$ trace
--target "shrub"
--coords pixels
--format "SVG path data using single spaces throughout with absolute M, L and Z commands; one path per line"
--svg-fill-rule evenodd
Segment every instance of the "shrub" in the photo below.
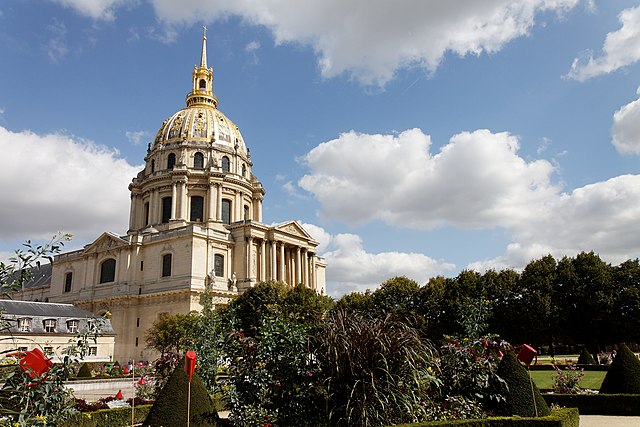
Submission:
M 90 378 L 92 377 L 92 373 L 90 368 L 88 364 L 86 362 L 81 365 L 81 366 L 78 372 L 77 377 L 80 378 Z
M 187 417 L 187 404 L 189 383 L 188 378 L 183 369 L 177 368 L 170 376 L 164 388 L 160 392 L 143 425 L 151 427 L 186 425 Z M 198 375 L 194 374 L 191 384 L 191 394 L 190 425 L 194 427 L 216 426 L 218 418 L 214 410 L 212 401 L 204 385 Z
M 558 366 L 554 365 L 556 372 L 556 376 L 554 386 L 553 388 L 554 392 L 564 394 L 577 394 L 581 389 L 579 383 L 584 375 L 584 369 L 578 369 L 575 365 L 567 366 L 563 372 Z
M 533 382 L 524 366 L 517 361 L 515 354 L 511 351 L 506 351 L 499 366 L 497 374 L 506 381 L 509 389 L 505 401 L 500 404 L 498 411 L 503 415 L 515 415 L 525 417 L 546 416 L 550 414 L 550 410 L 538 389 Z
M 582 365 L 595 365 L 596 363 L 595 359 L 593 357 L 588 351 L 586 348 L 583 348 L 579 356 L 577 364 Z
M 415 422 L 427 419 L 433 414 L 434 405 L 430 397 L 437 383 L 435 376 L 435 352 L 432 346 L 421 338 L 418 330 L 404 323 L 394 320 L 389 316 L 377 318 L 358 311 L 347 313 L 341 310 L 335 310 L 328 316 L 324 329 L 319 332 L 319 358 L 327 387 L 331 420 L 332 425 L 367 426 L 379 426 L 405 422 Z
M 612 394 L 616 393 L 625 394 L 640 394 L 640 361 L 630 349 L 623 343 L 618 346 L 618 352 L 609 369 L 604 379 L 600 389 L 600 393 L 605 394 Z

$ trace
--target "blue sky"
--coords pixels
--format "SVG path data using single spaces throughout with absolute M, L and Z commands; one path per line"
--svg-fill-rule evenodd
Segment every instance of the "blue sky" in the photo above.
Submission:
M 407 275 L 422 284 L 435 275 L 455 276 L 461 269 L 520 268 L 529 261 L 549 253 L 558 257 L 593 250 L 613 264 L 640 256 L 640 65 L 640 3 L 636 1 L 524 0 L 392 1 L 295 1 L 59 0 L 51 1 L 17 0 L 0 4 L 0 147 L 4 163 L 1 169 L 0 250 L 6 253 L 26 239 L 44 239 L 59 230 L 75 234 L 71 247 L 79 247 L 106 231 L 126 233 L 129 208 L 128 183 L 141 167 L 147 146 L 164 120 L 183 107 L 194 64 L 198 62 L 203 24 L 208 26 L 208 60 L 214 68 L 214 88 L 220 108 L 239 127 L 252 154 L 253 170 L 267 190 L 263 221 L 269 224 L 296 218 L 321 242 L 320 250 L 328 262 L 328 291 L 333 295 L 370 288 L 395 275 Z

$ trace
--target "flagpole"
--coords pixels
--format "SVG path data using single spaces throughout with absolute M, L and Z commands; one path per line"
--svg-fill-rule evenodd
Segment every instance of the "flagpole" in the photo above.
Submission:
M 190 396 L 191 382 L 189 382 L 188 385 L 188 397 L 187 416 L 187 427 L 189 427 L 190 423 Z
M 131 426 L 133 427 L 134 425 L 134 421 L 135 401 L 135 359 L 133 359 L 132 362 L 132 399 L 131 406 L 132 410 L 131 417 Z

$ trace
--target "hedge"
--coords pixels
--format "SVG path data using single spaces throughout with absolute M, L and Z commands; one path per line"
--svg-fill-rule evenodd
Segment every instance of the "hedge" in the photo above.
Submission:
M 579 394 L 575 395 L 569 394 L 547 394 L 543 396 L 548 405 L 555 404 L 566 407 L 578 408 L 581 415 L 603 415 L 626 416 L 640 416 L 640 394 Z
M 551 415 L 543 417 L 492 417 L 484 419 L 451 420 L 443 421 L 435 421 L 419 423 L 398 425 L 394 427 L 579 427 L 579 413 L 577 408 L 558 408 L 551 411 Z
M 106 409 L 91 412 L 76 412 L 69 418 L 58 424 L 61 427 L 122 427 L 131 425 L 131 407 L 126 407 L 122 408 Z M 143 422 L 147 416 L 150 410 L 152 405 L 141 405 L 135 407 L 134 422 L 136 424 Z

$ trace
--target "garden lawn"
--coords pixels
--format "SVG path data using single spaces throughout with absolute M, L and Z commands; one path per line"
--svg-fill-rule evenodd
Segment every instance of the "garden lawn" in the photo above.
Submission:
M 531 376 L 539 389 L 551 389 L 553 388 L 557 372 L 544 370 L 545 371 L 530 371 Z M 581 388 L 592 389 L 599 389 L 602 382 L 607 372 L 605 371 L 585 371 L 585 376 L 581 379 L 579 384 Z

